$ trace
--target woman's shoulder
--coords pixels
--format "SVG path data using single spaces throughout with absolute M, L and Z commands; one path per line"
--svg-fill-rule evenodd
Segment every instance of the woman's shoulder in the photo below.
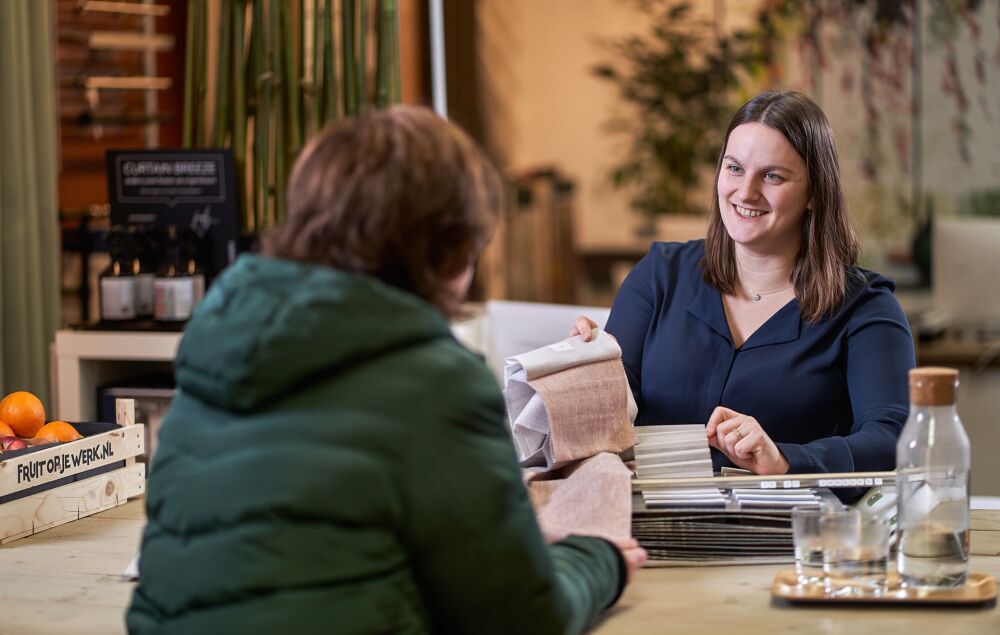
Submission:
M 702 262 L 704 258 L 704 239 L 698 239 L 685 242 L 667 242 L 661 241 L 653 242 L 643 261 L 646 266 L 651 267 L 654 277 L 666 276 L 672 278 L 696 277 L 700 279 L 702 272 Z
M 894 293 L 896 288 L 895 281 L 877 272 L 859 267 L 848 267 L 848 286 L 845 302 L 845 310 L 849 313 L 851 320 L 865 320 L 875 318 L 882 318 L 905 321 L 905 315 L 899 302 Z
M 684 242 L 668 241 L 654 241 L 651 245 L 650 249 L 647 255 L 661 258 L 665 258 L 673 260 L 692 260 L 699 262 L 704 256 L 704 239 L 696 239 Z

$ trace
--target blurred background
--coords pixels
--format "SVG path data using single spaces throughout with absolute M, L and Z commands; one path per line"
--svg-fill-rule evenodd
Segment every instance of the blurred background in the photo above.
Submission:
M 841 155 L 843 176 L 853 214 L 865 243 L 865 264 L 895 278 L 903 289 L 930 286 L 930 221 L 937 216 L 1000 216 L 1000 2 L 979 0 L 821 0 L 802 2 L 779 0 L 454 0 L 443 2 L 443 40 L 448 116 L 471 132 L 509 176 L 513 193 L 506 231 L 500 234 L 476 288 L 480 297 L 608 305 L 622 276 L 654 239 L 683 240 L 703 236 L 714 167 L 727 121 L 741 103 L 763 89 L 788 88 L 805 92 L 821 104 L 832 122 Z M 77 0 L 55 0 L 59 130 L 59 207 L 66 253 L 63 261 L 64 324 L 97 318 L 97 293 L 80 293 L 79 223 L 88 216 L 92 242 L 91 287 L 107 256 L 100 247 L 107 201 L 106 148 L 232 145 L 231 131 L 216 132 L 214 112 L 220 91 L 218 65 L 223 11 L 229 14 L 233 1 L 158 2 L 165 10 L 157 17 L 88 10 Z M 398 1 L 399 101 L 432 104 L 431 35 L 428 2 Z M 140 76 L 161 80 L 160 88 L 105 89 L 89 87 L 87 76 Z M 188 117 L 192 135 L 184 140 L 185 54 L 202 92 Z M 369 20 L 368 65 L 374 64 L 377 41 L 374 20 Z M 107 37 L 127 30 L 138 34 L 131 42 Z M 202 38 L 189 51 L 188 29 L 201 20 L 191 35 Z M 312 1 L 286 3 L 304 13 Z M 335 28 L 342 3 L 331 0 Z M 254 222 L 243 215 L 242 230 L 256 229 Z M 252 15 L 253 2 L 235 2 Z
M 0 106 L 4 110 L 0 172 L 2 336 L 0 383 L 5 391 L 27 386 L 52 399 L 69 416 L 94 417 L 104 391 L 154 364 L 167 378 L 154 387 L 169 390 L 169 363 L 183 318 L 110 315 L 102 304 L 102 282 L 130 273 L 160 276 L 176 260 L 183 274 L 209 284 L 222 268 L 209 255 L 253 249 L 258 234 L 282 219 L 286 176 L 304 142 L 330 120 L 399 102 L 427 104 L 467 129 L 495 160 L 509 183 L 510 196 L 498 234 L 479 264 L 472 301 L 508 300 L 608 307 L 621 280 L 654 240 L 687 240 L 704 236 L 717 156 L 726 125 L 738 106 L 763 89 L 801 90 L 821 104 L 833 125 L 852 215 L 864 241 L 863 264 L 893 278 L 918 342 L 919 362 L 963 368 L 963 416 L 987 422 L 1000 404 L 1000 118 L 1000 2 L 993 0 L 348 0 L 8 0 L 0 5 Z M 219 221 L 159 222 L 155 205 L 141 221 L 109 199 L 109 151 L 177 151 L 218 151 L 235 182 Z M 175 336 L 173 340 L 101 340 L 94 350 L 123 347 L 112 362 L 106 352 L 81 353 L 71 335 L 123 331 Z M 977 438 L 997 448 L 1000 432 L 988 426 Z M 69 374 L 65 360 L 85 359 Z M 227 248 L 219 252 L 223 224 Z

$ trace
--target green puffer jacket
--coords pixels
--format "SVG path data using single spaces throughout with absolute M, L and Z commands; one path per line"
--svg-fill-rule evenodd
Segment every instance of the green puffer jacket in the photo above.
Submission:
M 543 542 L 522 484 L 512 445 L 502 422 L 504 404 L 495 382 L 483 363 L 454 340 L 442 315 L 424 301 L 371 279 L 318 266 L 244 255 L 217 281 L 186 330 L 176 361 L 178 393 L 162 427 L 148 489 L 148 522 L 142 541 L 139 581 L 126 617 L 130 633 L 226 634 L 385 633 L 574 633 L 586 629 L 620 592 L 623 567 L 618 550 L 601 539 L 573 537 L 548 547 Z

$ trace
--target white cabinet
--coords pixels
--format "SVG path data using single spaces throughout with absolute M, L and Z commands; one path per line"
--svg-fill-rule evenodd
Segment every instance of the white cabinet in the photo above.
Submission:
M 141 375 L 161 369 L 169 368 L 175 356 L 182 334 L 177 332 L 79 331 L 73 330 L 59 330 L 52 348 L 54 389 L 55 398 L 50 417 L 71 421 L 93 421 L 98 417 L 97 389 L 100 385 Z

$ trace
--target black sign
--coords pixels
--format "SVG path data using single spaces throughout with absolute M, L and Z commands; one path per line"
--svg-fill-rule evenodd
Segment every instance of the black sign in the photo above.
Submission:
M 211 261 L 205 263 L 215 275 L 235 259 L 239 229 L 238 216 L 239 203 L 231 151 L 227 149 L 160 150 L 111 150 L 107 152 L 108 183 L 111 219 L 113 225 L 151 224 L 161 229 L 171 225 L 181 228 L 189 227 L 206 243 L 205 248 L 211 255 Z

